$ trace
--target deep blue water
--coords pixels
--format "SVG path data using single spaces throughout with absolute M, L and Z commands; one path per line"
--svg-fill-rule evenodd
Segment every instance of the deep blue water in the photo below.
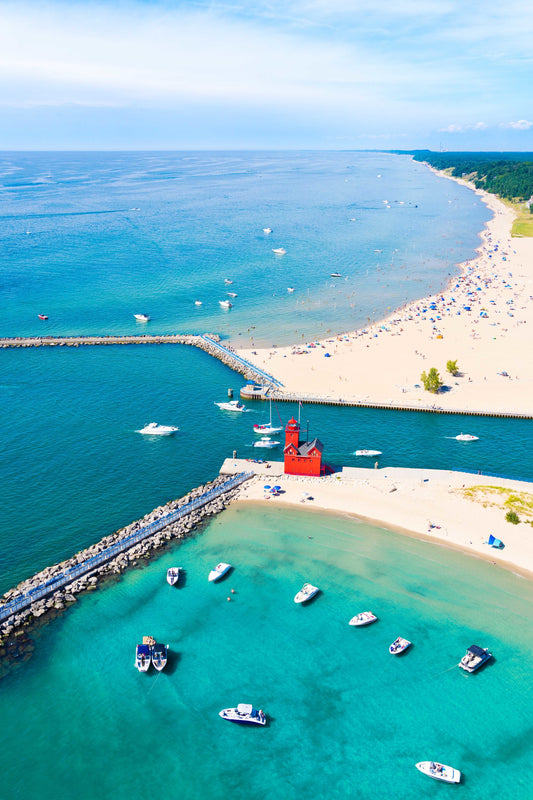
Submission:
M 317 797 L 391 797 L 394 773 L 407 783 L 404 797 L 436 796 L 443 789 L 412 770 L 413 760 L 447 757 L 475 777 L 458 792 L 479 784 L 479 773 L 491 765 L 483 750 L 513 763 L 510 784 L 488 770 L 501 798 L 526 798 L 523 775 L 528 723 L 521 691 L 531 655 L 528 583 L 457 555 L 364 527 L 352 521 L 313 517 L 318 542 L 307 546 L 308 515 L 240 516 L 232 510 L 211 523 L 208 533 L 178 548 L 174 558 L 186 561 L 190 581 L 170 599 L 162 576 L 174 556 L 167 553 L 144 569 L 131 571 L 115 585 L 86 598 L 39 633 L 34 658 L 1 682 L 0 713 L 11 738 L 0 759 L 10 797 L 66 798 L 140 794 L 149 788 L 190 798 L 298 796 L 317 787 L 313 769 L 323 763 Z M 5 154 L 1 154 L 0 335 L 102 333 L 214 331 L 234 340 L 281 343 L 347 329 L 444 284 L 456 261 L 471 257 L 487 212 L 475 195 L 404 157 L 373 153 Z M 250 412 L 236 417 L 220 412 L 214 404 L 242 386 L 242 378 L 195 348 L 166 346 L 0 350 L 0 384 L 3 418 L 0 458 L 0 591 L 213 477 L 227 455 L 252 456 L 252 424 L 269 413 L 264 403 L 249 403 Z M 382 449 L 380 465 L 470 470 L 532 480 L 533 426 L 528 421 L 305 406 L 301 423 L 325 443 L 324 458 L 334 464 L 357 465 L 356 448 Z M 343 650 L 346 632 L 333 621 L 352 610 L 350 587 L 357 591 L 355 612 L 375 598 L 395 623 L 366 637 L 380 649 L 414 618 L 417 641 L 428 639 L 430 651 L 414 648 L 407 687 L 397 662 L 381 667 L 387 689 L 376 683 L 360 720 L 344 711 L 361 705 L 358 686 L 371 676 L 356 646 Z M 223 551 L 249 570 L 245 605 L 228 619 L 226 601 L 212 608 L 201 574 Z M 506 669 L 491 668 L 466 686 L 454 673 L 420 687 L 420 675 L 449 668 L 472 640 L 490 641 Z M 268 739 L 216 727 L 218 708 L 249 697 L 267 706 L 275 718 Z M 170 674 L 143 682 L 132 667 L 135 638 L 152 631 L 170 642 L 178 654 Z M 320 577 L 332 605 L 324 616 L 294 618 L 292 602 L 271 604 L 310 576 L 324 562 Z M 482 747 L 464 729 L 476 708 L 491 719 Z M 158 439 L 135 433 L 150 420 L 181 427 L 175 437 Z M 436 714 L 435 692 L 452 692 L 448 716 Z M 217 305 L 230 287 L 239 295 L 228 314 Z M 494 631 L 494 616 L 507 604 L 512 610 L 509 632 L 503 619 Z M 477 434 L 480 441 L 464 444 L 451 439 L 462 430 Z M 299 710 L 285 728 L 286 708 L 294 699 Z M 364 772 L 370 754 L 379 756 L 381 768 Z M 132 316 L 149 312 L 153 321 L 141 328 Z M 406 708 L 411 721 L 403 736 L 398 720 Z M 435 655 L 439 639 L 450 631 L 454 639 Z M 296 408 L 278 404 L 284 423 Z M 318 724 L 308 709 L 319 697 Z M 288 255 L 277 259 L 271 249 L 283 245 Z M 369 575 L 358 574 L 359 559 L 368 563 Z M 300 656 L 310 661 L 306 668 L 296 668 Z M 342 272 L 342 281 L 331 281 L 331 271 Z M 507 698 L 515 716 L 504 716 Z M 275 583 L 266 585 L 266 564 Z M 487 582 L 495 599 L 487 604 Z

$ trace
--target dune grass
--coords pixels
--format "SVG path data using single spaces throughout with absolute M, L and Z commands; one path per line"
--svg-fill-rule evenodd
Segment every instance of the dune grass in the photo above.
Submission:
M 505 487 L 480 485 L 458 490 L 458 492 L 465 498 L 481 504 L 484 508 L 491 507 L 501 508 L 505 512 L 513 512 L 518 515 L 521 522 L 533 523 L 533 493 L 521 491 L 516 491 Z

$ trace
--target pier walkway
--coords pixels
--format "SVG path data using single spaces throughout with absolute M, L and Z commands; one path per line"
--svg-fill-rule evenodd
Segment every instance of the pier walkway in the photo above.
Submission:
M 63 571 L 44 583 L 17 597 L 0 608 L 0 622 L 5 620 L 43 598 L 72 582 L 82 576 L 86 576 L 107 561 L 126 551 L 144 539 L 158 532 L 241 484 L 253 476 L 254 472 L 239 472 L 222 484 L 206 492 L 178 509 L 143 527 L 112 545 L 106 548 L 96 555 L 77 565 Z

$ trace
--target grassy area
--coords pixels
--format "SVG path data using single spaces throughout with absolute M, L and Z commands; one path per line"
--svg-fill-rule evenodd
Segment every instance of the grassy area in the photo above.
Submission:
M 514 202 L 504 198 L 500 198 L 504 204 L 513 209 L 517 215 L 512 227 L 511 234 L 514 237 L 533 237 L 533 215 L 524 203 L 518 202 Z
M 502 487 L 494 486 L 485 486 L 481 485 L 458 490 L 459 494 L 466 498 L 479 503 L 484 507 L 495 507 L 500 508 L 507 513 L 510 511 L 517 514 L 521 522 L 525 522 L 533 524 L 533 494 L 528 492 L 518 491 Z

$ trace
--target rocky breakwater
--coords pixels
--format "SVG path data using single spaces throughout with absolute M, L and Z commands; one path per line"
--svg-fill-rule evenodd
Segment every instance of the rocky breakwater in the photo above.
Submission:
M 68 606 L 76 601 L 76 594 L 95 590 L 102 581 L 118 575 L 131 566 L 140 565 L 173 539 L 185 539 L 207 518 L 222 511 L 240 491 L 240 485 L 229 486 L 227 490 L 221 489 L 224 483 L 229 483 L 227 477 L 220 476 L 214 481 L 198 487 L 185 496 L 155 509 L 144 517 L 113 534 L 103 537 L 100 541 L 62 562 L 42 570 L 4 594 L 0 599 L 0 609 L 10 602 L 31 597 L 32 592 L 38 592 L 51 585 L 50 592 L 15 612 L 0 624 L 0 659 L 11 661 L 24 660 L 33 646 L 27 634 L 31 628 L 44 620 L 55 616 Z M 199 507 L 191 510 L 176 520 L 164 525 L 164 518 L 177 512 L 192 501 L 200 500 L 209 492 L 220 488 L 221 493 Z M 137 533 L 141 533 L 153 523 L 161 523 L 161 529 L 128 546 L 127 540 Z M 88 565 L 89 569 L 71 581 L 65 580 L 69 570 Z M 92 568 L 91 559 L 102 561 Z M 53 589 L 56 581 L 64 583 L 59 588 Z

